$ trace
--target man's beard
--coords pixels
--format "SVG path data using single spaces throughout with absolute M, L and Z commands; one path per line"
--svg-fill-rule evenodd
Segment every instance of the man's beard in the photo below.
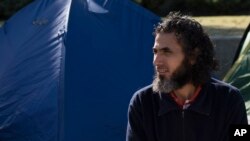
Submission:
M 171 78 L 166 78 L 162 75 L 158 75 L 156 71 L 155 70 L 155 74 L 154 79 L 152 85 L 153 83 L 153 90 L 154 92 L 163 93 L 169 93 L 174 90 L 178 89 L 182 87 L 189 82 L 193 81 L 192 80 L 192 68 L 191 64 L 186 60 L 188 59 L 184 59 L 182 63 L 173 73 L 170 77 Z

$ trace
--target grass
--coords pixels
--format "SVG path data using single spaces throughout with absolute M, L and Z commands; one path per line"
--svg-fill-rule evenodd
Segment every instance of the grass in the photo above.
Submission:
M 242 16 L 218 16 L 200 17 L 195 17 L 196 20 L 201 23 L 209 35 L 214 36 L 218 35 L 225 36 L 241 36 L 244 32 L 246 28 L 250 22 L 250 16 L 244 15 Z

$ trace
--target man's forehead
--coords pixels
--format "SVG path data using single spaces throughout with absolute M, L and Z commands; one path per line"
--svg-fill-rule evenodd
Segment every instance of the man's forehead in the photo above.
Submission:
M 154 49 L 170 49 L 174 47 L 170 47 L 172 46 L 168 44 L 164 44 L 157 42 L 155 42 L 153 48 Z
M 160 48 L 158 49 L 165 48 L 169 48 L 169 45 L 164 43 L 162 43 L 155 41 L 154 44 L 153 48 Z

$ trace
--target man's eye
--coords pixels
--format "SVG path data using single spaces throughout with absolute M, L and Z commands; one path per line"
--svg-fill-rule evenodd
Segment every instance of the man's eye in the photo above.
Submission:
M 165 53 L 172 53 L 172 51 L 168 49 L 163 49 L 162 52 Z
M 156 54 L 157 52 L 157 50 L 155 49 L 153 49 L 153 54 Z

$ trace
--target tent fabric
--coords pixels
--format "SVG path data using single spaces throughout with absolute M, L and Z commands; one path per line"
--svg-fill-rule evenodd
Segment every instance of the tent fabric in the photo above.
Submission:
M 0 102 L 0 141 L 55 141 L 59 139 L 60 123 L 60 112 L 62 108 L 60 98 L 62 94 L 60 89 L 62 89 L 60 84 L 61 72 L 63 69 L 62 61 L 64 44 L 64 37 L 66 32 L 70 5 L 70 0 L 37 0 L 20 11 L 6 22 L 0 30 Z
M 229 71 L 226 75 L 224 79 L 224 80 L 232 85 L 238 87 L 244 99 L 246 107 L 249 120 L 249 125 L 250 123 L 250 80 L 249 82 L 250 78 L 250 23 L 249 25 L 246 32 L 245 31 L 244 39 L 241 41 L 244 41 L 241 45 L 239 53 L 238 58 Z
M 150 84 L 153 77 L 153 68 L 152 63 L 153 55 L 152 50 L 153 42 L 153 38 L 152 34 L 154 25 L 160 18 L 156 16 L 128 0 L 113 0 L 85 1 L 73 0 L 69 18 L 68 31 L 65 44 L 66 48 L 65 67 L 65 118 L 65 140 L 77 140 L 82 139 L 88 141 L 121 141 L 125 140 L 126 127 L 127 121 L 127 108 L 131 97 L 134 92 L 143 86 Z
M 150 83 L 153 77 L 152 54 L 153 38 L 152 34 L 154 25 L 159 21 L 158 17 L 128 0 L 37 0 L 32 3 L 21 10 L 7 21 L 0 29 L 0 124 L 0 141 L 74 141 L 78 140 L 91 141 L 120 141 L 125 139 L 127 116 L 127 108 L 132 94 L 141 87 Z

